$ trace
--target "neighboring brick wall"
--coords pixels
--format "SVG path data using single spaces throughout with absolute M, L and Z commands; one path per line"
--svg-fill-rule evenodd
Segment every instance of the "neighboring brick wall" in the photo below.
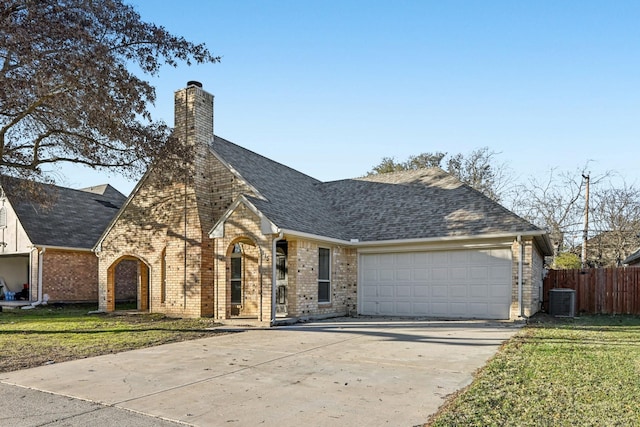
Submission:
M 90 252 L 70 251 L 47 249 L 43 257 L 42 279 L 43 283 L 43 294 L 49 294 L 49 302 L 96 302 L 98 298 L 98 260 L 94 253 Z
M 135 260 L 123 260 L 116 266 L 115 275 L 115 297 L 116 301 L 135 301 L 137 298 L 138 264 Z

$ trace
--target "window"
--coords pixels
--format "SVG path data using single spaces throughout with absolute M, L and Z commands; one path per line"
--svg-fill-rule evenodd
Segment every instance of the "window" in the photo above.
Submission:
M 330 263 L 330 249 L 324 248 L 319 248 L 318 275 L 318 302 L 322 303 L 326 303 L 330 302 Z
M 231 257 L 231 304 L 242 304 L 242 253 L 241 249 L 240 244 L 235 244 Z
M 0 228 L 6 228 L 7 226 L 7 211 L 5 206 L 1 206 L 3 207 L 0 207 Z

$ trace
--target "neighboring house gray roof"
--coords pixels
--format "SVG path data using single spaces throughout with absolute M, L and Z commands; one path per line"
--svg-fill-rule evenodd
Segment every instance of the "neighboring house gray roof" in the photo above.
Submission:
M 392 173 L 324 183 L 234 144 L 216 136 L 211 146 L 215 153 L 240 174 L 242 178 L 257 190 L 263 198 L 247 196 L 248 200 L 279 228 L 344 240 L 375 241 L 451 237 L 543 231 L 530 223 L 438 168 Z
M 633 265 L 636 264 L 640 263 L 640 248 L 634 252 L 627 257 L 623 262 L 623 264 Z
M 105 185 L 81 190 L 72 189 L 48 184 L 30 184 L 36 186 L 39 195 L 45 195 L 41 200 L 36 200 L 32 197 L 28 198 L 21 189 L 22 180 L 2 176 L 2 186 L 19 220 L 30 240 L 34 245 L 56 247 L 84 249 L 91 249 L 100 237 L 104 230 L 126 200 L 125 196 L 109 185 Z

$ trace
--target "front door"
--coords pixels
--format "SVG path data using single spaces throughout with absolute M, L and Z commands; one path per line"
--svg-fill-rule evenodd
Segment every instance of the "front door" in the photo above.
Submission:
M 286 316 L 288 312 L 287 305 L 288 298 L 287 295 L 288 280 L 287 261 L 286 246 L 277 246 L 276 259 L 276 314 L 282 316 Z

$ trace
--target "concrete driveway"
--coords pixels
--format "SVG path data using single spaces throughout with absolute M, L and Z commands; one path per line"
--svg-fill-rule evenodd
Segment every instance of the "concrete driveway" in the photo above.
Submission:
M 248 329 L 226 335 L 45 366 L 0 375 L 0 382 L 84 400 L 162 419 L 200 426 L 234 425 L 239 426 L 355 426 L 370 425 L 413 426 L 423 423 L 444 401 L 445 397 L 470 383 L 473 372 L 484 365 L 502 343 L 518 331 L 519 324 L 477 321 L 425 321 L 352 318 L 267 329 Z

